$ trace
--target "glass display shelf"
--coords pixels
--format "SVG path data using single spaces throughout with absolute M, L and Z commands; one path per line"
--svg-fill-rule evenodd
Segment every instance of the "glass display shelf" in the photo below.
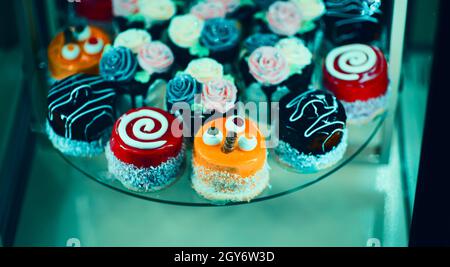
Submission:
M 106 158 L 104 154 L 90 158 L 85 158 L 66 156 L 58 151 L 59 154 L 67 163 L 87 177 L 109 188 L 131 196 L 150 201 L 174 205 L 201 207 L 211 207 L 237 205 L 254 203 L 272 199 L 300 191 L 325 179 L 342 168 L 343 168 L 359 155 L 368 145 L 372 141 L 383 124 L 387 113 L 383 113 L 377 117 L 371 122 L 365 125 L 359 126 L 351 125 L 348 127 L 349 143 L 345 156 L 335 165 L 327 169 L 314 173 L 300 173 L 294 170 L 288 168 L 284 165 L 278 162 L 272 150 L 268 149 L 268 163 L 270 167 L 270 185 L 262 194 L 249 202 L 238 202 L 218 203 L 212 202 L 199 196 L 191 186 L 190 176 L 192 172 L 191 163 L 192 148 L 190 144 L 187 145 L 186 154 L 186 158 L 176 182 L 167 188 L 157 192 L 149 193 L 142 193 L 131 191 L 125 187 L 108 172 Z M 44 135 L 44 131 L 35 129 L 40 134 Z
M 186 157 L 182 172 L 177 181 L 167 188 L 153 193 L 143 193 L 131 191 L 124 186 L 108 172 L 105 154 L 91 158 L 80 158 L 67 156 L 58 152 L 68 164 L 89 178 L 109 188 L 131 196 L 150 201 L 161 203 L 184 206 L 205 207 L 211 207 L 249 204 L 272 199 L 300 191 L 325 179 L 348 164 L 364 151 L 381 130 L 385 120 L 390 112 L 386 112 L 373 119 L 370 123 L 362 125 L 348 125 L 348 146 L 345 156 L 335 165 L 327 169 L 314 173 L 300 173 L 285 166 L 277 161 L 272 150 L 268 149 L 268 163 L 270 167 L 270 186 L 260 195 L 249 202 L 239 202 L 215 203 L 203 198 L 192 188 L 190 178 L 192 172 L 191 163 L 192 149 L 191 144 L 187 144 Z M 37 81 L 36 88 L 32 93 L 34 101 L 36 114 L 33 128 L 35 132 L 45 135 L 42 119 L 45 118 L 46 106 L 46 96 L 49 85 L 47 79 L 47 63 L 45 59 L 45 49 L 41 48 L 38 57 L 40 62 L 36 76 Z M 322 89 L 322 68 L 323 60 L 327 53 L 332 47 L 323 39 L 323 31 L 320 30 L 308 46 L 314 56 L 313 59 L 315 68 L 310 87 L 317 89 Z M 389 62 L 389 50 L 387 46 L 387 29 L 384 29 L 382 36 L 376 45 L 382 49 Z M 242 79 L 238 66 L 234 63 L 231 67 L 235 76 L 237 88 L 245 88 L 241 83 Z M 272 100 L 277 102 L 280 98 Z

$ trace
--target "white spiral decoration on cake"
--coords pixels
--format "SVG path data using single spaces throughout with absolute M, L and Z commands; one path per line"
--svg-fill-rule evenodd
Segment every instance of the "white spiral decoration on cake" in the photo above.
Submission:
M 331 76 L 335 77 L 341 80 L 352 81 L 358 80 L 360 78 L 360 74 L 367 72 L 375 66 L 377 62 L 377 55 L 373 48 L 367 45 L 359 44 L 352 44 L 339 47 L 334 49 L 327 55 L 326 60 L 326 68 L 328 72 Z M 336 68 L 336 59 L 337 61 L 337 65 L 339 69 Z
M 165 135 L 168 129 L 169 125 L 167 118 L 157 111 L 144 109 L 123 116 L 119 124 L 118 131 L 120 137 L 126 145 L 134 148 L 147 150 L 154 149 L 161 147 L 167 143 L 167 141 L 163 140 L 156 141 Z M 161 124 L 160 128 L 155 131 L 156 124 L 155 121 L 157 121 Z M 129 135 L 128 127 L 132 127 L 131 132 L 133 136 Z M 131 126 L 129 125 L 133 122 L 135 123 Z

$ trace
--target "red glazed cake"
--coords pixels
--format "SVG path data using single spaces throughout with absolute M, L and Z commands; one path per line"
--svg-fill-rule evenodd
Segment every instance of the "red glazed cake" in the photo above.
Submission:
M 164 111 L 156 108 L 142 108 L 132 110 L 125 114 L 117 120 L 114 126 L 111 139 L 106 149 L 106 154 L 109 172 L 113 174 L 124 186 L 133 191 L 146 192 L 150 192 L 159 190 L 171 184 L 176 178 L 184 160 L 184 150 L 182 132 L 182 127 L 174 116 Z
M 389 81 L 388 76 L 388 65 L 385 57 L 382 51 L 376 47 L 363 44 L 350 44 L 333 49 L 326 57 L 323 69 L 323 75 L 324 85 L 328 90 L 332 91 L 344 106 L 348 117 L 348 123 L 358 124 L 367 122 L 385 110 L 387 103 Z

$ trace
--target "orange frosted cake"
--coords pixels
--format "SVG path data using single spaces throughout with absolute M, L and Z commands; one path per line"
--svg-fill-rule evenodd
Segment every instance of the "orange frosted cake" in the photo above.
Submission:
M 78 25 L 80 26 L 68 27 L 65 31 L 58 34 L 51 42 L 48 48 L 48 58 L 50 75 L 52 80 L 61 80 L 69 76 L 79 73 L 91 74 L 96 75 L 99 73 L 99 63 L 105 46 L 110 43 L 110 39 L 106 33 L 97 27 L 85 25 Z
M 219 118 L 206 123 L 197 133 L 194 140 L 192 186 L 199 194 L 207 199 L 214 201 L 249 201 L 262 193 L 269 183 L 269 174 L 267 162 L 267 152 L 264 138 L 255 123 L 249 119 L 237 116 L 233 116 L 228 118 Z

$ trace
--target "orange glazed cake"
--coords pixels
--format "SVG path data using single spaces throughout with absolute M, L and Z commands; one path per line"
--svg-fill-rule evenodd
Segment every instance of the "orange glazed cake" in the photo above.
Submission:
M 51 80 L 54 81 L 61 80 L 69 76 L 80 73 L 96 75 L 99 73 L 99 63 L 105 46 L 111 43 L 107 34 L 102 30 L 94 26 L 82 25 L 78 25 L 76 26 L 68 27 L 66 30 L 56 35 L 56 36 L 51 42 L 48 48 L 48 57 L 50 76 Z
M 207 199 L 218 202 L 239 201 L 249 201 L 262 193 L 269 183 L 269 174 L 267 162 L 267 153 L 265 139 L 254 122 L 249 119 L 237 116 L 233 116 L 228 118 L 219 118 L 206 123 L 197 133 L 194 140 L 192 185 L 196 192 Z

